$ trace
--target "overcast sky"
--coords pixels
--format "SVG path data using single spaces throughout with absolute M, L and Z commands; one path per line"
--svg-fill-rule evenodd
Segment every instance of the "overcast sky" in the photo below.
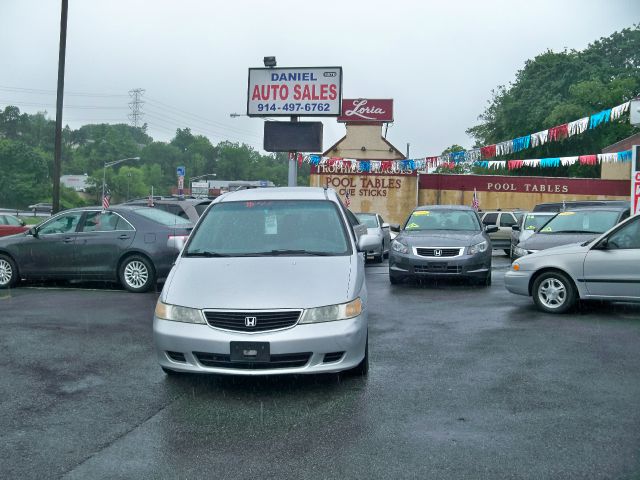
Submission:
M 640 22 L 640 0 L 515 0 L 419 1 L 330 0 L 316 1 L 290 0 L 265 1 L 147 0 L 69 0 L 64 122 L 74 128 L 87 123 L 127 123 L 129 89 L 145 88 L 143 121 L 148 122 L 148 132 L 155 140 L 171 140 L 176 128 L 188 126 L 195 133 L 207 135 L 214 144 L 222 140 L 240 141 L 261 149 L 263 122 L 257 118 L 230 118 L 229 114 L 246 112 L 247 68 L 262 67 L 262 57 L 275 54 L 279 66 L 343 66 L 343 97 L 394 98 L 395 122 L 389 129 L 387 138 L 404 153 L 409 142 L 411 158 L 435 155 L 454 143 L 469 148 L 473 143 L 464 130 L 477 124 L 494 87 L 511 82 L 525 61 L 547 50 L 582 49 L 597 39 Z M 61 0 L 0 0 L 0 107 L 12 104 L 29 113 L 45 110 L 54 119 Z M 325 119 L 325 149 L 344 135 L 344 125 Z

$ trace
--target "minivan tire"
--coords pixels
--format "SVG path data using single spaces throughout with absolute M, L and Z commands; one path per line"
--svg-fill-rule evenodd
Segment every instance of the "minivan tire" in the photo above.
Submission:
M 369 369 L 368 343 L 368 333 L 367 335 L 365 349 L 365 354 L 363 360 L 355 367 L 349 370 L 348 369 L 348 374 L 354 376 L 367 376 Z

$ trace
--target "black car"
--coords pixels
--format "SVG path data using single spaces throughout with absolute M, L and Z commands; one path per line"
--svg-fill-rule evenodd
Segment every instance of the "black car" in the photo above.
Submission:
M 161 210 L 146 207 L 130 206 L 116 206 L 106 210 L 96 207 L 79 208 L 62 212 L 24 233 L 0 239 L 0 288 L 9 288 L 21 280 L 69 279 L 119 281 L 128 290 L 134 292 L 144 292 L 167 276 L 177 255 L 193 226 L 189 221 Z

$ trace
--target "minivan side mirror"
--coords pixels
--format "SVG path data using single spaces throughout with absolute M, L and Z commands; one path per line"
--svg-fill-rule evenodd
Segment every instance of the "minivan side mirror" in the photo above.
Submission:
M 390 230 L 396 232 L 400 232 L 400 225 L 398 224 L 390 224 Z
M 513 232 L 514 231 L 519 231 L 521 230 L 519 225 L 515 224 L 511 226 Z
M 365 252 L 373 249 L 379 245 L 379 239 L 376 235 L 364 234 L 358 238 L 357 246 L 357 250 L 361 252 Z
M 485 228 L 486 233 L 494 233 L 498 231 L 499 229 L 497 225 L 487 225 Z

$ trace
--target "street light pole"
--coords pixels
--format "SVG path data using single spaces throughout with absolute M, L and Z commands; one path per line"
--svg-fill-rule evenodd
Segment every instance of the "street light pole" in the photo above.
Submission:
M 106 172 L 106 168 L 109 167 L 113 166 L 120 163 L 131 160 L 140 160 L 140 157 L 129 157 L 131 158 L 126 158 L 109 162 L 105 162 L 104 164 L 103 171 L 102 194 L 102 199 L 104 202 L 105 194 Z

